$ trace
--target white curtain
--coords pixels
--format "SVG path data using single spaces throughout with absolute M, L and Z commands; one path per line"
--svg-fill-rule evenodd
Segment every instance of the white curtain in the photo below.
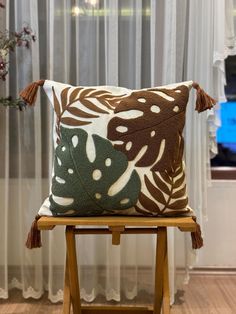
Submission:
M 10 58 L 10 71 L 7 81 L 1 84 L 1 95 L 15 95 L 31 81 L 45 78 L 77 85 L 118 85 L 130 88 L 138 88 L 171 83 L 184 80 L 196 80 L 210 93 L 217 96 L 218 89 L 223 83 L 223 74 L 215 78 L 214 49 L 214 39 L 225 38 L 224 32 L 217 34 L 214 29 L 214 12 L 221 1 L 205 0 L 84 0 L 49 0 L 45 1 L 29 0 L 7 0 L 6 9 L 0 11 L 2 29 L 9 28 L 17 31 L 24 23 L 28 23 L 37 34 L 37 41 L 31 45 L 31 50 L 18 48 Z M 51 136 L 52 112 L 43 93 L 38 99 L 35 108 L 20 112 L 13 109 L 0 108 L 0 197 L 1 201 L 0 220 L 0 298 L 7 298 L 9 289 L 15 287 L 22 289 L 23 297 L 39 298 L 46 289 L 49 299 L 54 302 L 62 299 L 63 279 L 63 266 L 65 253 L 64 229 L 59 227 L 52 231 L 43 233 L 43 248 L 31 251 L 25 248 L 24 243 L 32 221 L 48 191 L 51 168 L 52 144 Z M 87 301 L 92 301 L 100 294 L 111 300 L 133 299 L 142 290 L 151 296 L 153 291 L 155 239 L 150 236 L 122 236 L 121 247 L 112 246 L 108 236 L 81 236 L 78 241 L 79 253 L 81 297 Z M 207 167 L 209 160 L 209 132 L 207 128 L 207 114 L 198 115 L 194 111 L 194 105 L 192 97 L 188 107 L 186 130 L 186 156 L 190 201 L 200 219 L 206 214 Z M 169 230 L 170 280 L 173 300 L 175 281 L 175 239 L 174 230 Z M 225 7 L 218 11 L 220 24 L 225 11 Z

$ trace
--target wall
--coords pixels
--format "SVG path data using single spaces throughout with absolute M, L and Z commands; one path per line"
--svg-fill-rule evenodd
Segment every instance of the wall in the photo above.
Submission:
M 208 214 L 208 220 L 204 222 L 203 226 L 204 238 L 204 247 L 197 251 L 197 259 L 194 266 L 199 268 L 199 267 L 227 268 L 225 267 L 236 268 L 236 189 L 236 181 L 214 180 L 208 190 L 208 206 L 207 210 Z M 175 251 L 177 268 L 178 267 L 182 268 L 185 264 L 184 241 L 184 234 L 176 230 L 176 249 Z
M 204 225 L 204 232 L 205 244 L 204 248 L 199 251 L 199 258 L 196 266 L 201 267 L 207 266 L 224 267 L 229 267 L 236 268 L 236 181 L 229 181 L 219 180 L 212 182 L 212 186 L 208 188 L 208 221 Z

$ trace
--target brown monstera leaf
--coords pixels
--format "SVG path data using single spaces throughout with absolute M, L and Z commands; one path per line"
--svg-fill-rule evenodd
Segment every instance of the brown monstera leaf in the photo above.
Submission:
M 175 89 L 151 89 L 144 91 L 133 92 L 129 96 L 122 99 L 113 112 L 118 115 L 111 119 L 108 125 L 108 138 L 113 141 L 122 141 L 118 144 L 114 143 L 114 147 L 126 154 L 129 160 L 134 160 L 143 148 L 143 154 L 136 162 L 136 167 L 151 167 L 151 171 L 159 171 L 170 170 L 174 162 L 179 156 L 179 137 L 182 137 L 182 132 L 185 122 L 185 112 L 190 90 L 184 84 Z M 141 114 L 137 117 L 132 117 L 132 110 L 138 110 Z M 127 112 L 127 118 L 119 117 L 120 112 Z

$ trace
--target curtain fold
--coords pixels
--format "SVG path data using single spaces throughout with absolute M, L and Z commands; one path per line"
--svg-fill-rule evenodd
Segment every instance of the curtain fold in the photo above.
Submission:
M 171 83 L 184 80 L 196 80 L 210 93 L 217 95 L 218 88 L 224 84 L 221 75 L 213 87 L 214 66 L 214 39 L 218 38 L 214 30 L 214 15 L 217 1 L 157 0 L 51 0 L 44 1 L 34 0 L 6 1 L 6 9 L 0 11 L 1 19 L 1 29 L 10 28 L 17 31 L 26 22 L 38 36 L 30 49 L 18 48 L 10 58 L 10 72 L 7 81 L 0 86 L 1 95 L 17 96 L 18 92 L 31 81 L 43 78 L 84 86 L 103 85 L 118 85 L 133 89 Z M 23 246 L 31 223 L 43 200 L 48 195 L 50 175 L 52 168 L 52 111 L 43 92 L 34 108 L 21 112 L 12 109 L 0 108 L 0 151 L 2 163 L 0 174 L 0 196 L 2 200 L 2 209 L 0 213 L 0 263 L 0 298 L 7 298 L 9 289 L 15 287 L 22 289 L 22 296 L 38 298 L 47 290 L 49 299 L 54 302 L 62 300 L 63 280 L 65 253 L 64 228 L 58 227 L 52 231 L 43 233 L 43 248 L 30 251 Z M 108 300 L 122 301 L 135 298 L 143 290 L 147 296 L 147 302 L 151 301 L 154 283 L 155 238 L 148 235 L 122 237 L 120 247 L 112 246 L 109 238 L 104 236 L 81 236 L 77 241 L 79 253 L 81 297 L 86 301 L 91 302 L 101 295 Z M 206 214 L 207 166 L 209 162 L 209 133 L 207 123 L 207 114 L 197 115 L 194 111 L 193 96 L 191 96 L 187 114 L 186 133 L 186 158 L 190 200 L 191 206 L 195 209 L 201 221 Z M 170 280 L 173 303 L 176 284 L 175 278 L 176 254 L 183 250 L 184 240 L 176 247 L 175 232 L 170 229 L 168 235 Z M 220 32 L 221 40 L 226 35 Z M 220 18 L 222 10 L 217 10 Z M 186 240 L 188 248 L 190 240 Z
M 4 181 L 2 181 L 0 191 L 0 196 L 2 200 L 2 207 L 0 225 L 0 236 L 2 240 L 2 243 L 0 247 L 0 263 L 1 267 L 0 278 L 1 285 L 0 286 L 0 295 L 3 299 L 8 297 L 8 258 L 7 254 L 8 240 L 8 228 L 7 230 L 8 222 L 8 218 L 7 211 L 9 203 L 8 201 L 9 185 L 9 127 L 9 110 L 4 108 L 0 108 L 0 131 L 2 135 L 0 138 L 0 152 L 1 158 L 3 165 L 0 169 L 1 178 L 4 178 Z M 0 10 L 0 29 L 4 30 L 6 25 L 9 25 L 9 6 L 7 3 L 5 11 Z M 0 94 L 3 96 L 8 95 L 9 89 L 9 82 L 7 76 L 5 84 L 0 84 Z

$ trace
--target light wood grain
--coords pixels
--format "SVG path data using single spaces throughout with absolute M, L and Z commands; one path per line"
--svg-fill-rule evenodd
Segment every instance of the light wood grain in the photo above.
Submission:
M 120 245 L 120 236 L 121 232 L 124 232 L 125 228 L 124 226 L 111 226 L 110 225 L 109 230 L 112 234 L 112 244 L 115 245 Z
M 161 312 L 163 297 L 163 283 L 164 277 L 165 263 L 167 251 L 167 228 L 165 227 L 161 227 L 157 229 L 159 230 L 158 231 L 156 243 L 156 256 L 155 277 L 155 283 L 154 304 L 154 310 L 153 314 L 160 314 Z
M 63 300 L 63 313 L 66 314 L 70 314 L 71 304 L 71 299 L 69 283 L 69 275 L 68 258 L 68 251 L 66 254 L 66 261 L 65 270 L 64 283 Z
M 77 235 L 75 226 L 67 225 L 66 228 L 66 236 L 67 252 L 66 261 L 65 284 L 63 307 L 63 314 L 68 314 L 70 311 L 70 302 L 72 300 L 73 314 L 103 314 L 106 312 L 112 312 L 118 314 L 122 312 L 130 313 L 130 311 L 134 311 L 138 314 L 159 314 L 161 313 L 163 297 L 163 284 L 164 278 L 168 282 L 167 261 L 167 227 L 157 227 L 156 254 L 155 281 L 154 306 L 153 310 L 143 309 L 142 310 L 136 307 L 128 310 L 123 307 L 118 308 L 116 307 L 110 307 L 109 310 L 101 306 L 98 308 L 85 309 L 81 308 L 79 284 L 77 263 L 76 256 L 75 235 Z M 119 225 L 109 227 L 108 231 L 112 233 L 112 244 L 116 245 L 120 245 L 120 233 L 125 231 L 125 226 Z M 162 312 L 164 314 L 169 314 L 169 304 L 165 303 Z M 169 294 L 169 290 L 164 294 L 168 298 Z M 165 289 L 169 289 L 168 285 L 165 285 Z M 69 282 L 67 277 L 69 273 Z M 144 228 L 140 228 L 141 232 Z
M 74 231 L 72 226 L 67 226 L 66 229 L 66 233 L 67 253 L 67 262 L 69 274 L 69 286 L 71 298 L 73 309 L 73 314 L 81 314 L 80 293 L 79 284 L 78 273 L 77 260 L 76 253 L 75 238 Z
M 179 299 L 180 303 L 176 300 L 179 304 L 174 307 L 175 311 L 173 311 L 173 314 L 180 314 L 184 313 L 193 314 L 236 314 L 236 276 L 192 276 L 189 286 L 184 287 L 184 292 L 183 297 Z
M 170 314 L 170 298 L 169 281 L 168 258 L 168 254 L 165 254 L 164 270 L 163 287 L 163 312 L 167 314 Z M 168 251 L 168 248 L 167 249 Z
M 126 306 L 116 306 L 118 307 L 110 306 L 101 306 L 97 307 L 95 306 L 89 307 L 91 306 L 87 306 L 82 308 L 82 314 L 153 314 L 153 311 L 151 307 L 150 309 L 147 307 L 136 307 L 134 308 Z
M 39 229 L 51 229 L 55 225 L 74 225 L 76 226 L 81 225 L 88 226 L 86 225 L 95 226 L 141 226 L 145 227 L 149 226 L 172 227 L 177 227 L 182 228 L 186 231 L 196 231 L 196 224 L 191 217 L 181 217 L 153 218 L 148 217 L 114 216 L 100 216 L 98 217 L 42 217 L 38 220 L 37 224 Z
M 177 217 L 160 218 L 120 216 L 101 216 L 99 217 L 41 217 L 38 221 L 38 228 L 43 230 L 52 228 L 57 225 L 66 225 L 67 263 L 66 276 L 69 272 L 69 283 L 66 277 L 65 279 L 66 289 L 65 288 L 64 296 L 63 313 L 68 314 L 70 311 L 70 301 L 72 301 L 73 312 L 74 314 L 91 313 L 98 313 L 106 310 L 104 308 L 85 310 L 81 309 L 79 285 L 76 256 L 75 241 L 75 235 L 83 232 L 79 228 L 75 228 L 75 226 L 91 226 L 98 225 L 108 227 L 101 230 L 97 229 L 95 230 L 86 228 L 85 233 L 94 233 L 96 230 L 98 234 L 110 232 L 112 235 L 112 245 L 120 245 L 120 237 L 121 233 L 128 233 L 129 231 L 137 233 L 141 233 L 143 231 L 152 233 L 154 228 L 149 228 L 152 230 L 143 227 L 151 227 L 156 226 L 157 232 L 156 260 L 155 283 L 154 306 L 152 313 L 155 314 L 160 314 L 162 309 L 163 314 L 169 314 L 169 304 L 168 306 L 169 296 L 168 285 L 165 285 L 165 301 L 163 304 L 163 291 L 164 287 L 163 283 L 164 279 L 168 282 L 168 273 L 165 264 L 167 261 L 167 227 L 177 227 L 183 231 L 195 231 L 196 224 L 191 217 Z M 114 310 L 117 314 L 126 310 L 125 309 Z M 135 306 L 133 311 L 140 312 Z M 148 309 L 146 313 L 142 310 L 143 314 L 148 314 Z M 137 228 L 129 228 L 135 226 Z M 112 308 L 109 312 L 113 312 Z
M 189 285 L 183 285 L 176 295 L 176 302 L 171 309 L 171 314 L 236 314 L 236 275 L 225 276 L 227 275 L 192 275 Z M 53 304 L 48 300 L 46 293 L 40 300 L 27 299 L 23 299 L 21 291 L 15 289 L 10 291 L 10 296 L 8 300 L 0 299 L 0 314 L 7 314 L 61 314 L 62 308 L 62 303 Z M 123 299 L 122 302 L 123 305 L 127 304 L 136 305 L 147 305 L 147 302 L 152 302 L 152 297 L 142 292 L 135 300 L 131 301 Z M 106 303 L 106 298 L 98 297 L 95 303 Z M 116 303 L 114 302 L 107 302 L 107 305 Z

